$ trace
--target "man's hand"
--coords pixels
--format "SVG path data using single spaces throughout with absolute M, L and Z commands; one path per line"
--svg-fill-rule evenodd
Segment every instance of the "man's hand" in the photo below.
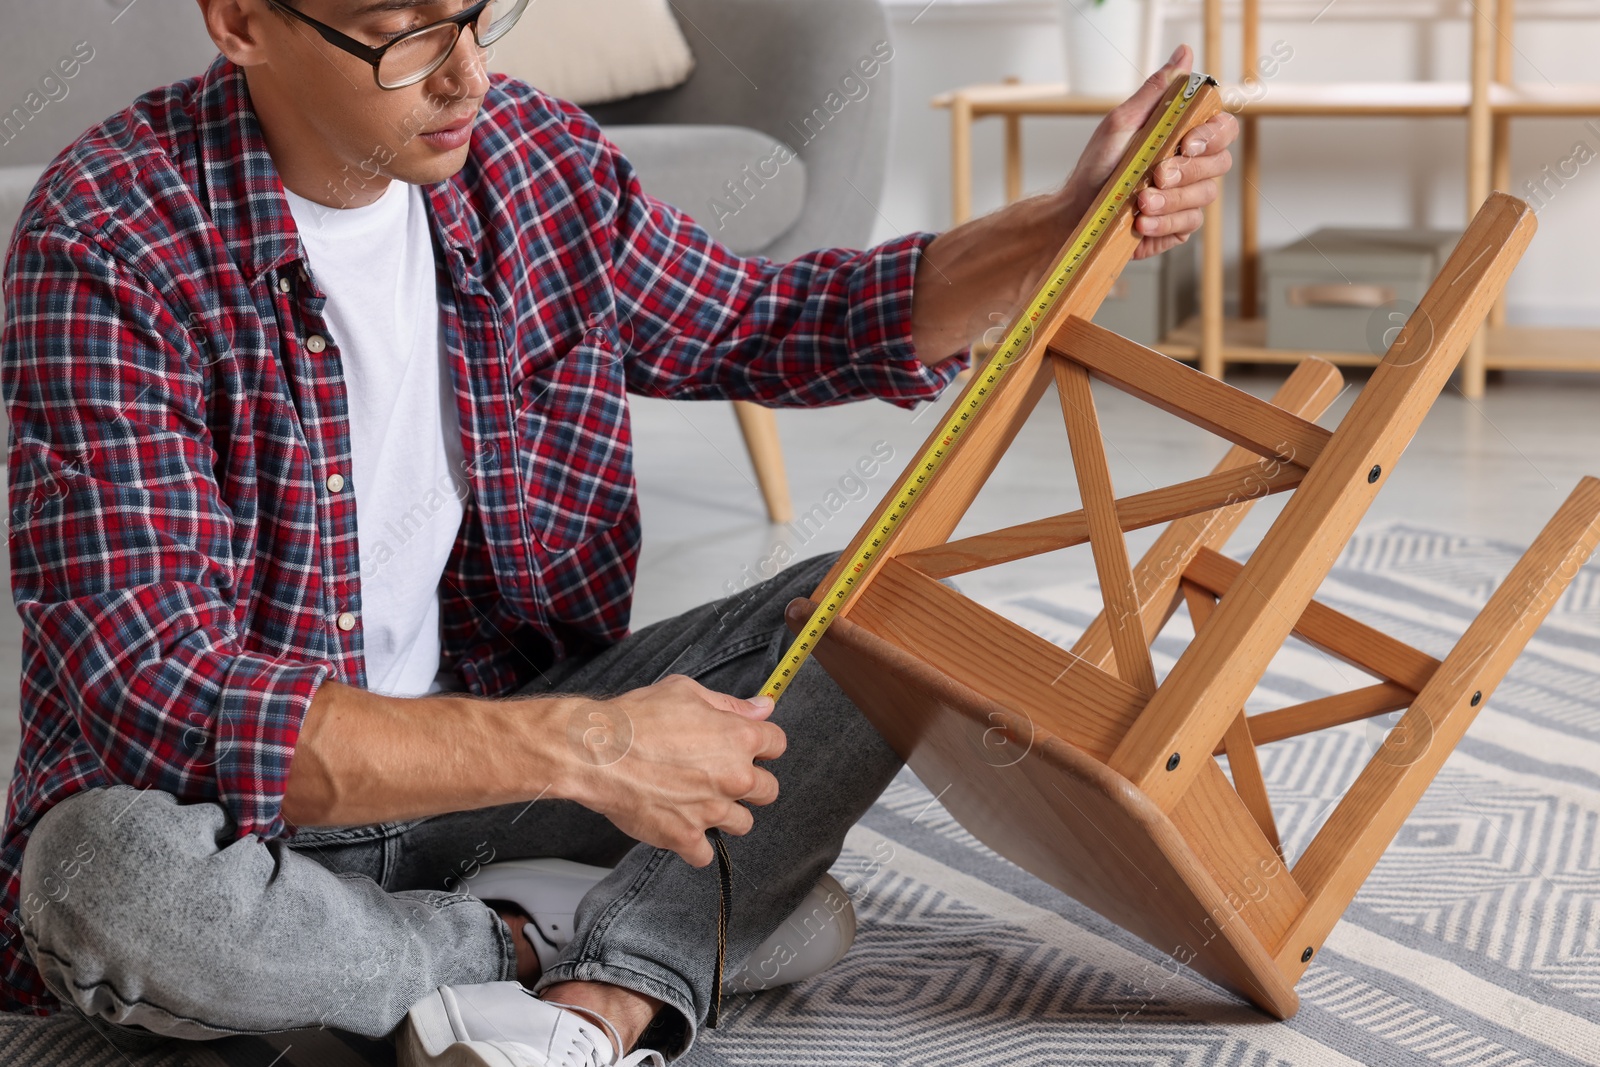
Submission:
M 714 826 L 734 835 L 745 835 L 753 825 L 753 814 L 744 804 L 766 805 L 778 797 L 777 779 L 753 761 L 776 759 L 787 747 L 782 729 L 766 720 L 773 708 L 770 698 L 743 699 L 715 692 L 684 676 L 674 674 L 650 686 L 604 700 L 573 698 L 567 717 L 567 737 L 575 759 L 564 795 L 603 815 L 636 840 L 674 851 L 695 867 L 708 865 L 715 856 L 705 832 Z
M 1010 321 L 1036 289 L 1046 270 L 1115 168 L 1131 137 L 1146 123 L 1174 78 L 1188 73 L 1193 54 L 1181 45 L 1163 68 L 1100 122 L 1065 185 L 1051 193 L 1029 198 L 949 230 L 929 244 L 919 262 L 913 287 L 912 340 L 921 362 L 934 365 L 978 342 L 987 330 Z M 1141 239 L 1134 258 L 1153 256 L 1186 240 L 1201 224 L 1203 209 L 1220 195 L 1218 179 L 1231 168 L 1230 146 L 1239 131 L 1232 114 L 1222 113 L 1191 131 L 1180 146 L 1180 154 L 1156 167 L 1151 186 L 1138 193 L 1134 226 Z
M 1133 258 L 1153 256 L 1187 240 L 1201 225 L 1203 209 L 1219 196 L 1219 178 L 1231 168 L 1232 158 L 1229 148 L 1239 133 L 1234 116 L 1224 110 L 1186 135 L 1178 156 L 1159 165 L 1152 176 L 1152 186 L 1138 193 L 1135 231 L 1143 236 Z M 1181 45 L 1161 69 L 1151 76 L 1134 95 L 1107 114 L 1094 131 L 1075 168 L 1059 195 L 1081 215 L 1093 206 L 1093 197 L 1111 176 L 1129 142 L 1155 112 L 1173 79 L 1190 71 L 1192 56 L 1188 45 Z
M 776 759 L 787 747 L 783 729 L 767 721 L 774 705 L 768 697 L 745 700 L 712 691 L 682 675 L 607 700 L 562 694 L 505 700 L 449 693 L 403 698 L 370 692 L 329 679 L 322 683 L 301 723 L 283 799 L 283 816 L 296 827 L 364 825 L 552 798 L 571 799 L 607 817 L 636 840 L 675 851 L 698 867 L 715 857 L 705 832 L 713 826 L 738 836 L 750 831 L 754 816 L 744 804 L 769 805 L 778 795 L 777 779 L 754 761 Z

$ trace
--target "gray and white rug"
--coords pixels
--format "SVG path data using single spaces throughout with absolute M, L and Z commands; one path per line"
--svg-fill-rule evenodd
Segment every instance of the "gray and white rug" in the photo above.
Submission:
M 913 776 L 903 774 L 850 837 L 835 873 L 852 893 L 861 925 L 855 946 L 840 964 L 811 982 L 727 1005 L 725 1026 L 708 1034 L 684 1062 L 697 1067 L 1127 1065 L 1568 1067 L 1600 1064 L 1600 567 L 1591 564 L 1573 584 L 1447 764 L 1299 985 L 1301 1009 L 1289 1022 L 1272 1021 L 988 851 L 960 828 Z M 1391 524 L 1357 535 L 1321 592 L 1320 598 L 1438 657 L 1444 654 L 1520 553 L 1513 546 Z M 0 1063 L 86 1067 L 319 1067 L 393 1062 L 388 1046 L 323 1031 L 175 1048 L 161 1055 L 125 1056 L 75 1021 L 53 1020 L 0 1019 Z M 1261 761 L 1291 861 L 1306 844 L 1391 723 L 1379 720 L 1265 746 Z M 1364 684 L 1364 676 L 1302 645 L 1281 654 L 1251 707 L 1261 710 Z M 1068 644 L 1099 606 L 1093 587 L 1065 585 L 990 604 L 1045 637 Z M 1186 639 L 1182 615 L 1155 646 L 1159 670 L 1168 667 Z

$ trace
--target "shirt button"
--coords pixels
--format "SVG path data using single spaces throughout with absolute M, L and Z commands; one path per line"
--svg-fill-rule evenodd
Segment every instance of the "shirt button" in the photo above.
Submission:
M 342 612 L 337 619 L 337 624 L 340 629 L 347 632 L 353 630 L 356 622 L 354 614 L 349 612 Z
M 306 341 L 306 346 L 309 351 L 315 354 L 324 352 L 326 345 L 326 340 L 320 335 L 313 334 L 308 337 Z
M 326 485 L 328 490 L 333 493 L 337 493 L 341 491 L 345 483 L 342 475 L 336 473 L 329 476 L 326 481 Z
M 279 278 L 278 288 L 281 293 L 289 293 L 293 285 L 287 277 Z

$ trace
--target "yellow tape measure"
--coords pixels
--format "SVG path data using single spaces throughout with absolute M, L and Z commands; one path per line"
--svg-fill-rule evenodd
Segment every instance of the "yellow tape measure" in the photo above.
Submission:
M 836 581 L 764 685 L 761 693 L 777 700 L 818 643 L 895 528 L 944 461 L 956 441 L 992 393 L 1003 371 L 1024 354 L 1037 324 L 1049 312 L 1087 255 L 1096 245 L 1126 201 L 1131 198 L 1202 85 L 1216 83 L 1209 76 L 1195 72 L 1168 105 L 1162 117 L 1093 216 L 1091 222 L 1066 252 L 988 361 L 982 375 L 975 377 L 947 422 L 879 516 L 877 526 Z

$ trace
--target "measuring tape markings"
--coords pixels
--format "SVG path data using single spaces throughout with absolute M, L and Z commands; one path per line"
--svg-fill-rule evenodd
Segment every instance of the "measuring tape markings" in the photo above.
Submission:
M 986 401 L 1005 370 L 1021 358 L 1039 320 L 1049 313 L 1086 256 L 1094 249 L 1163 146 L 1202 85 L 1217 83 L 1207 75 L 1195 73 L 1169 104 L 1161 120 L 1146 138 L 1141 150 L 1124 170 L 1112 193 L 1104 198 L 1090 225 L 1057 264 L 1055 270 L 1035 296 L 1030 313 L 1019 317 L 985 366 L 983 376 L 971 383 L 941 435 L 924 451 L 921 462 L 903 482 L 891 504 L 880 513 L 877 528 L 844 569 L 768 679 L 761 692 L 777 701 L 843 606 L 856 585 L 927 483 L 939 470 L 950 449 Z

